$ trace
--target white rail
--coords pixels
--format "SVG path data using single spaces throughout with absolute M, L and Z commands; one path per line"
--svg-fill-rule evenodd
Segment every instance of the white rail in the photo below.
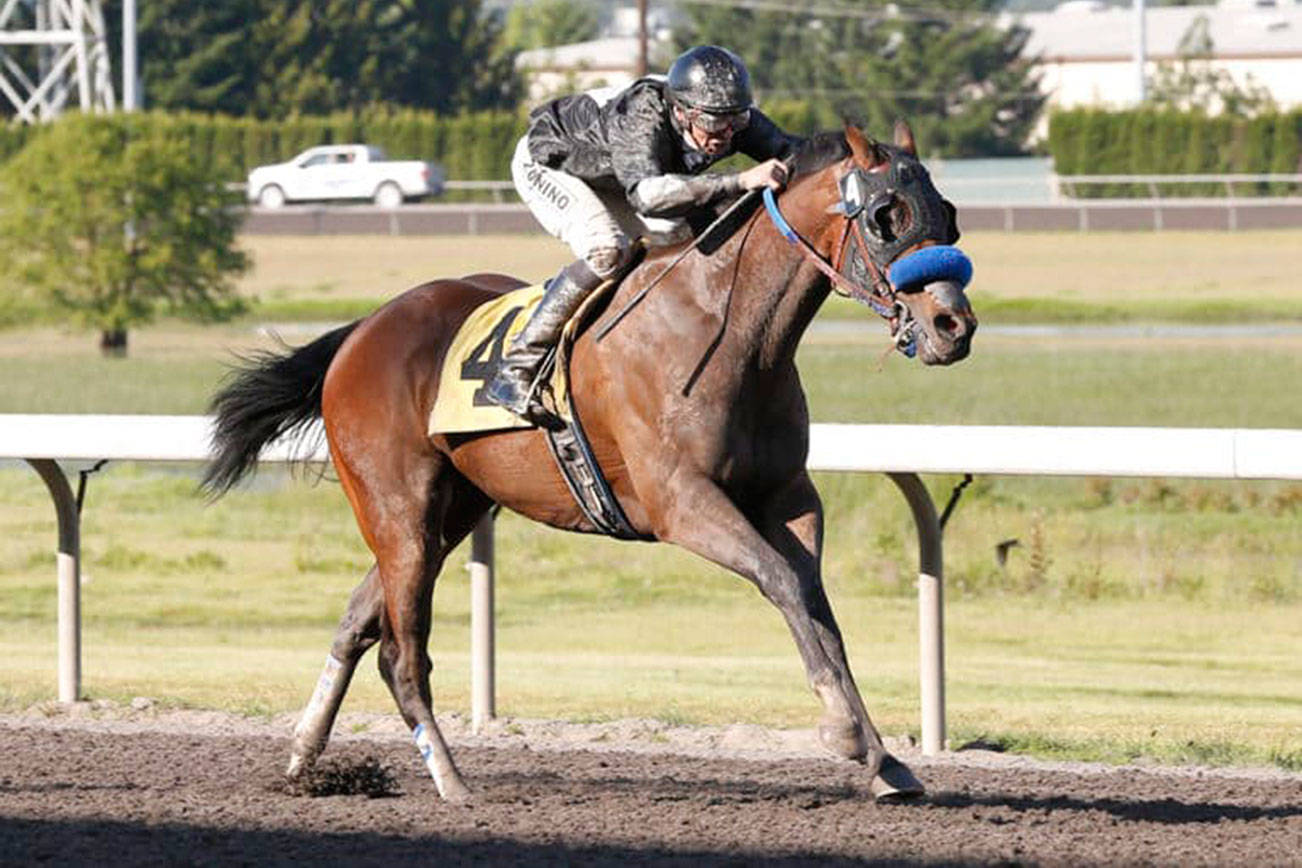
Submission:
M 908 501 L 920 536 L 919 604 L 922 749 L 930 755 L 943 749 L 945 737 L 942 538 L 934 504 L 918 473 L 961 473 L 1011 475 L 1143 476 L 1251 479 L 1302 479 L 1302 430 L 977 426 L 849 425 L 813 424 L 809 468 L 816 471 L 886 472 Z M 81 695 L 80 632 L 80 510 L 59 460 L 205 461 L 209 455 L 210 418 L 194 416 L 0 415 L 0 458 L 24 458 L 40 473 L 55 503 L 59 529 L 57 560 L 59 656 L 58 700 L 73 702 Z M 493 540 L 491 519 L 486 518 L 473 534 L 470 570 L 472 579 L 472 713 L 477 725 L 494 715 L 493 656 Z M 324 460 L 327 456 L 321 438 L 311 435 L 295 442 L 273 444 L 262 456 L 263 461 Z

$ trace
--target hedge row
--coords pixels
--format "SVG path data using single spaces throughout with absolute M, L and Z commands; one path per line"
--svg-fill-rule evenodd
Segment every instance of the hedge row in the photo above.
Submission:
M 188 142 L 197 160 L 205 161 L 231 180 L 242 179 L 252 167 L 286 160 L 310 146 L 333 143 L 360 142 L 383 147 L 391 158 L 432 160 L 443 165 L 450 179 L 491 179 L 508 177 L 509 160 L 515 144 L 525 127 L 523 116 L 509 113 L 478 113 L 444 117 L 427 112 L 403 111 L 356 116 L 348 113 L 274 121 L 183 113 L 144 113 L 122 117 L 125 122 L 139 127 L 144 134 L 180 137 Z M 13 126 L 0 128 L 0 160 L 17 151 L 30 136 L 39 134 L 40 128 Z
M 286 160 L 310 146 L 333 143 L 362 142 L 384 148 L 391 158 L 431 160 L 444 166 L 448 178 L 462 180 L 509 179 L 509 162 L 517 141 L 527 124 L 523 113 L 482 112 L 449 117 L 411 110 L 375 112 L 358 116 L 348 113 L 273 121 L 186 113 L 143 113 L 131 116 L 129 121 L 154 134 L 185 137 L 197 158 L 209 162 L 233 180 L 242 179 L 252 167 Z M 834 123 L 801 101 L 783 101 L 765 109 L 787 129 L 805 132 L 819 128 L 820 123 Z M 0 127 L 0 161 L 17 151 L 39 128 L 13 125 Z
M 1252 118 L 1242 118 L 1150 109 L 1118 112 L 1089 109 L 1055 112 L 1050 119 L 1048 145 L 1058 175 L 1185 174 L 1296 174 L 1301 173 L 1302 111 L 1268 114 Z M 1224 184 L 1159 185 L 1161 195 L 1226 195 Z M 1236 195 L 1274 195 L 1298 191 L 1302 186 L 1295 184 L 1235 184 Z M 1081 196 L 1149 195 L 1148 189 L 1127 189 L 1127 185 L 1079 187 L 1075 192 Z
M 445 116 L 419 111 L 378 111 L 357 116 L 349 113 L 275 121 L 181 113 L 145 113 L 123 117 L 151 134 L 185 137 L 198 160 L 206 161 L 232 180 L 241 179 L 253 166 L 282 161 L 308 147 L 324 143 L 362 142 L 383 147 L 393 159 L 426 159 L 442 164 L 451 180 L 507 179 L 512 151 L 526 124 L 524 114 L 495 112 Z M 1116 112 L 1084 109 L 1054 113 L 1050 119 L 1048 145 L 1058 174 L 1293 174 L 1302 171 L 1302 111 L 1264 115 L 1250 119 L 1156 110 Z M 787 130 L 802 133 L 839 126 L 839 120 L 800 100 L 766 102 L 765 111 Z M 0 161 L 17 151 L 40 127 L 0 126 Z M 1170 186 L 1162 195 L 1224 193 L 1223 187 Z M 1276 193 L 1298 189 L 1298 185 L 1241 185 L 1237 192 Z M 1080 195 L 1113 195 L 1148 191 L 1083 187 Z

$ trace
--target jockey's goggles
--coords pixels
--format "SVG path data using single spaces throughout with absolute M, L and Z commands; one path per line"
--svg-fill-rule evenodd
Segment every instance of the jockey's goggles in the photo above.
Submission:
M 738 112 L 726 113 L 712 113 L 697 109 L 691 109 L 687 111 L 687 116 L 692 125 L 697 127 L 708 134 L 717 135 L 727 132 L 736 133 L 746 128 L 750 122 L 750 109 L 744 109 Z

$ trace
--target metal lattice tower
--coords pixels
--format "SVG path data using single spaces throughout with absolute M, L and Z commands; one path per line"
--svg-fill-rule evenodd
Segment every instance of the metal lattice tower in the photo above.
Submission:
M 51 120 L 71 104 L 85 112 L 113 110 L 115 104 L 104 15 L 99 0 L 0 0 L 0 94 L 13 107 L 15 120 L 30 123 Z

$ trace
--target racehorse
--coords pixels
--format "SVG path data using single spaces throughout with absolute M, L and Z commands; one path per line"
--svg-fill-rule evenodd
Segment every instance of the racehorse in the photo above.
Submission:
M 872 141 L 854 126 L 809 138 L 796 156 L 788 189 L 745 218 L 713 251 L 695 250 L 658 278 L 675 249 L 655 251 L 629 275 L 572 350 L 571 395 L 602 471 L 633 529 L 646 538 L 676 544 L 745 578 L 781 611 L 796 643 L 811 687 L 822 703 L 819 738 L 834 754 L 863 764 L 876 797 L 920 795 L 923 785 L 884 746 L 856 686 L 820 575 L 823 507 L 806 469 L 809 429 L 807 405 L 794 361 L 798 341 L 834 285 L 881 312 L 899 346 L 913 345 L 924 364 L 948 364 L 966 357 L 977 320 L 951 267 L 934 274 L 903 267 L 931 247 L 957 257 L 955 209 L 939 195 L 919 160 L 908 125 L 897 124 L 893 145 Z M 538 428 L 430 436 L 427 427 L 444 356 L 454 333 L 473 308 L 525 283 L 505 275 L 478 274 L 419 285 L 365 317 L 299 348 L 253 356 L 215 397 L 214 453 L 203 486 L 218 496 L 254 468 L 262 446 L 321 417 L 332 461 L 375 563 L 355 590 L 338 627 L 322 677 L 296 729 L 288 775 L 303 775 L 323 750 L 349 682 L 362 654 L 378 641 L 381 673 L 444 799 L 463 802 L 470 794 L 440 733 L 431 708 L 429 640 L 433 586 L 447 555 L 495 503 L 558 529 L 595 531 L 570 494 Z M 658 284 L 620 324 L 597 341 L 603 322 L 657 278 Z

